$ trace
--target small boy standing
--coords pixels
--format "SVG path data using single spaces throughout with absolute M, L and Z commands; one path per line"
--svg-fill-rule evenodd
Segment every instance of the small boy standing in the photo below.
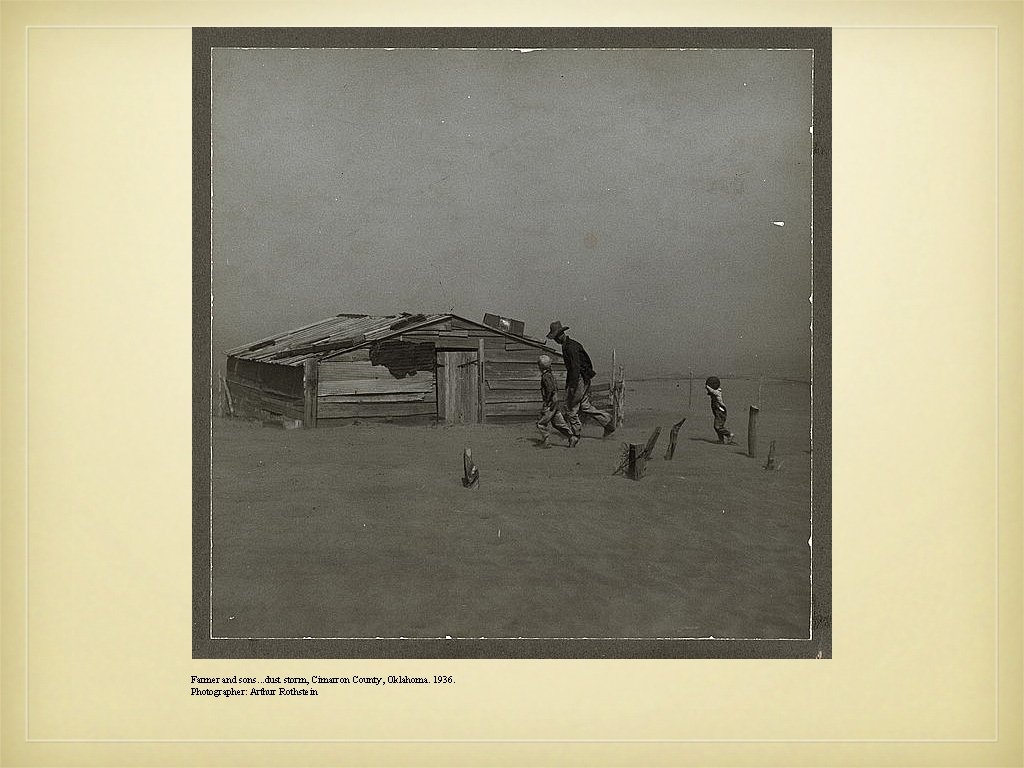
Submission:
M 705 383 L 707 393 L 710 398 L 711 408 L 714 419 L 714 428 L 718 436 L 720 443 L 729 443 L 733 441 L 734 434 L 726 428 L 727 411 L 722 394 L 721 382 L 717 376 L 709 376 Z
M 543 408 L 541 416 L 536 425 L 543 435 L 542 444 L 546 444 L 553 428 L 568 439 L 572 436 L 568 425 L 561 411 L 557 398 L 558 391 L 551 368 L 552 360 L 548 355 L 541 355 L 538 359 L 538 367 L 541 373 L 541 388 L 543 403 Z

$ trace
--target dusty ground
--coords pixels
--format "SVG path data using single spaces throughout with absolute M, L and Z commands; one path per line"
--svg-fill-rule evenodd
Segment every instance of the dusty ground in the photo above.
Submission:
M 692 412 L 681 431 L 673 461 L 664 460 L 670 426 L 689 411 L 687 381 L 629 383 L 627 424 L 613 436 L 601 441 L 599 426 L 585 423 L 585 436 L 578 448 L 538 447 L 533 424 L 459 427 L 414 427 L 369 423 L 334 429 L 285 431 L 235 419 L 215 419 L 213 441 L 214 635 L 226 637 L 699 637 L 806 638 L 809 616 L 810 399 L 808 385 L 775 382 L 761 387 L 760 460 L 746 457 L 747 405 L 758 402 L 758 382 L 725 380 L 725 398 L 739 445 L 717 445 L 704 385 L 694 382 Z M 657 424 L 665 429 L 641 481 L 612 476 L 624 441 L 643 442 Z M 461 487 L 463 447 L 472 447 L 483 481 L 474 492 Z M 762 469 L 769 440 L 776 440 L 777 472 Z

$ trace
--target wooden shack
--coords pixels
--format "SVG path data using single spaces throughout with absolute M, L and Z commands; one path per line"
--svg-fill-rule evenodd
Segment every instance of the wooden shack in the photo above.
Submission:
M 344 314 L 228 351 L 226 383 L 234 414 L 266 418 L 279 417 L 301 421 L 306 427 L 344 425 L 358 419 L 452 424 L 535 419 L 541 410 L 540 376 L 536 360 L 541 353 L 551 356 L 557 386 L 564 388 L 565 372 L 560 351 L 542 341 L 449 314 L 403 314 L 387 316 Z

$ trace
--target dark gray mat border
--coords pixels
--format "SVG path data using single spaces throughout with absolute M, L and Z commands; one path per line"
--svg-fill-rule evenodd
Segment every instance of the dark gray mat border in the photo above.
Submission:
M 391 659 L 500 658 L 638 658 L 831 658 L 832 571 L 831 494 L 831 30 L 827 28 L 308 28 L 193 28 L 193 417 L 192 658 L 387 658 Z M 211 240 L 210 160 L 211 120 L 210 51 L 217 47 L 555 48 L 808 48 L 814 50 L 813 228 L 812 439 L 812 631 L 810 640 L 396 640 L 267 640 L 214 639 L 209 637 L 211 569 L 210 514 L 212 352 L 210 340 Z

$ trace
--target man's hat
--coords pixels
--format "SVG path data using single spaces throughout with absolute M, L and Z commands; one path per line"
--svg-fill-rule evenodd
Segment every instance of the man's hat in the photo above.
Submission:
M 556 320 L 550 324 L 550 329 L 547 335 L 547 338 L 554 339 L 569 328 L 569 326 L 563 326 L 560 321 Z

